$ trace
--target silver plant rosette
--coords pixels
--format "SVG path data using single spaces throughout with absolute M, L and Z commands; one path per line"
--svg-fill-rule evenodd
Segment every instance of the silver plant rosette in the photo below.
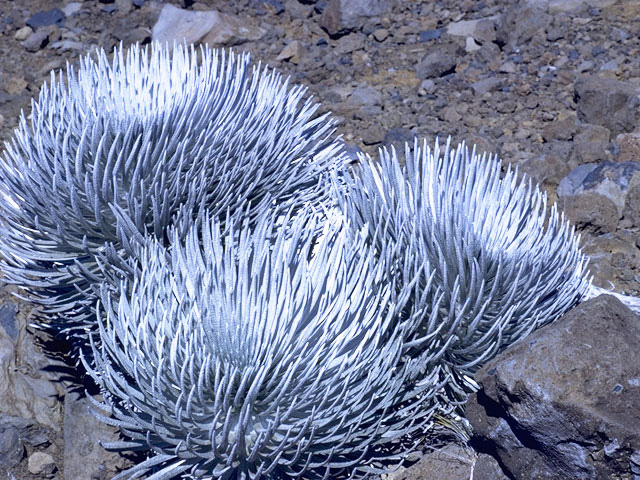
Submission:
M 105 445 L 112 449 L 150 452 L 148 459 L 118 475 L 116 479 L 148 477 L 153 480 L 180 478 L 239 480 L 359 478 L 397 464 L 429 436 L 436 413 L 447 415 L 475 388 L 470 376 L 498 352 L 563 314 L 577 302 L 601 290 L 592 287 L 574 230 L 541 191 L 495 158 L 465 148 L 414 143 L 400 159 L 395 150 L 383 149 L 378 162 L 363 154 L 354 170 L 348 172 L 332 120 L 276 73 L 249 64 L 249 57 L 223 51 L 154 45 L 115 50 L 112 60 L 102 51 L 44 85 L 28 121 L 24 116 L 0 163 L 0 266 L 7 279 L 42 305 L 42 321 L 76 340 L 85 366 L 105 394 L 96 416 L 120 429 L 128 439 Z
M 234 216 L 248 215 L 253 223 L 275 204 L 323 202 L 327 192 L 321 180 L 328 169 L 341 166 L 340 144 L 331 139 L 334 123 L 327 115 L 315 116 L 318 105 L 304 99 L 305 89 L 299 86 L 290 87 L 279 74 L 260 67 L 250 67 L 249 57 L 203 47 L 198 50 L 177 45 L 172 49 L 155 43 L 148 47 L 117 48 L 111 61 L 103 50 L 82 60 L 77 74 L 73 67 L 43 85 L 38 101 L 33 102 L 30 122 L 23 116 L 12 143 L 7 145 L 0 166 L 0 246 L 3 271 L 9 281 L 16 284 L 40 304 L 47 323 L 57 319 L 59 329 L 84 341 L 95 320 L 96 286 L 131 273 L 126 259 L 135 255 L 135 245 L 149 235 L 165 242 L 168 226 L 181 226 L 183 233 L 196 220 L 202 207 L 222 220 L 229 211 Z
M 591 281 L 585 270 L 587 261 L 579 246 L 579 238 L 555 205 L 548 209 L 546 195 L 515 171 L 493 157 L 470 152 L 464 143 L 452 148 L 448 140 L 444 149 L 436 142 L 433 148 L 416 140 L 412 149 L 408 143 L 402 160 L 394 149 L 381 151 L 379 163 L 362 154 L 358 168 L 346 177 L 334 178 L 334 192 L 343 212 L 355 228 L 369 227 L 369 243 L 379 252 L 395 252 L 389 262 L 401 288 L 413 280 L 414 272 L 405 268 L 409 264 L 416 264 L 416 255 L 428 264 L 410 302 L 413 311 L 422 311 L 424 320 L 420 334 L 430 339 L 417 349 L 442 352 L 442 363 L 449 385 L 450 399 L 460 398 L 461 403 L 475 387 L 468 379 L 485 363 L 500 351 L 542 326 L 556 319 L 587 295 Z
M 191 230 L 184 241 L 176 234 L 169 249 L 151 240 L 140 255 L 141 268 L 133 280 L 123 282 L 118 302 L 106 290 L 104 311 L 99 316 L 100 346 L 94 344 L 95 367 L 89 370 L 107 394 L 101 407 L 113 416 L 102 420 L 120 428 L 132 441 L 107 445 L 115 449 L 152 449 L 152 457 L 115 478 L 133 478 L 156 468 L 153 479 L 172 478 L 176 475 L 223 479 L 357 478 L 377 469 L 375 461 L 400 461 L 412 443 L 429 429 L 433 412 L 437 411 L 438 369 L 436 364 L 408 389 L 405 380 L 416 365 L 403 360 L 406 341 L 421 319 L 401 317 L 408 294 L 397 295 L 395 283 L 384 274 L 385 266 L 366 246 L 364 235 L 351 235 L 340 216 L 330 215 L 328 220 L 306 212 L 279 224 L 267 216 L 251 231 L 246 224 L 237 235 L 213 221 Z

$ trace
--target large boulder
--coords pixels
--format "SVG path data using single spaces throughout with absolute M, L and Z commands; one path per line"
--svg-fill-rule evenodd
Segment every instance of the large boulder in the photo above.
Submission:
M 552 18 L 547 12 L 546 6 L 537 5 L 535 2 L 531 3 L 525 0 L 521 0 L 508 7 L 499 17 L 497 23 L 496 40 L 498 44 L 503 46 L 506 51 L 513 51 L 517 46 L 525 44 L 537 36 L 544 39 L 544 32 L 546 28 L 551 22 Z
M 613 137 L 621 133 L 633 131 L 640 123 L 640 89 L 629 83 L 613 79 L 594 76 L 587 76 L 579 79 L 575 84 L 575 96 L 577 103 L 578 119 L 585 123 L 600 125 L 609 129 Z
M 320 24 L 331 36 L 336 36 L 346 34 L 354 30 L 361 28 L 365 20 L 370 17 L 378 17 L 390 13 L 396 0 L 330 0 L 321 17 Z
M 475 377 L 481 388 L 467 403 L 467 416 L 475 431 L 474 441 L 478 449 L 496 457 L 506 474 L 515 479 L 555 479 L 562 478 L 598 480 L 608 478 L 631 479 L 640 474 L 640 318 L 612 296 L 601 296 L 581 304 L 556 322 L 541 329 L 514 345 L 483 367 Z
M 30 419 L 34 422 L 59 431 L 62 416 L 61 405 L 58 400 L 62 395 L 62 389 L 56 375 L 50 367 L 53 361 L 46 356 L 35 343 L 32 337 L 25 330 L 30 319 L 25 310 L 12 300 L 5 300 L 7 293 L 0 287 L 0 414 Z
M 163 44 L 174 45 L 174 43 L 183 44 L 207 44 L 213 47 L 238 45 L 248 41 L 261 39 L 265 32 L 262 28 L 254 26 L 245 19 L 231 15 L 224 14 L 214 10 L 198 11 L 193 11 L 182 9 L 166 3 L 162 9 L 158 19 L 152 30 L 152 39 Z

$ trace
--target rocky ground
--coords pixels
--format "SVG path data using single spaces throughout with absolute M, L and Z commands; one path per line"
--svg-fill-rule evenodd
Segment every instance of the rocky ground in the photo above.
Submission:
M 241 0 L 234 2 L 219 0 L 160 2 L 152 0 L 91 0 L 67 3 L 38 0 L 0 2 L 0 140 L 9 141 L 23 109 L 28 116 L 31 98 L 36 98 L 48 75 L 100 47 L 109 50 L 119 44 L 190 38 L 199 41 L 216 32 L 195 33 L 181 25 L 179 16 L 215 10 L 236 17 L 230 27 L 234 34 L 218 40 L 290 76 L 292 82 L 307 86 L 310 94 L 340 121 L 338 130 L 353 150 L 375 155 L 378 148 L 419 138 L 464 141 L 480 150 L 495 153 L 527 174 L 555 199 L 580 231 L 596 284 L 632 294 L 640 293 L 640 30 L 640 1 L 630 0 L 431 1 L 355 0 Z M 53 364 L 33 344 L 33 337 L 25 331 L 30 307 L 8 296 L 5 286 L 0 301 L 0 322 L 8 333 L 0 363 L 1 380 L 0 423 L 0 474 L 5 467 L 9 479 L 25 480 L 45 478 L 92 479 L 109 478 L 122 460 L 114 457 L 109 465 L 92 470 L 80 461 L 95 454 L 95 432 L 103 427 L 78 413 L 84 405 L 82 397 L 62 402 L 66 386 L 78 384 L 75 377 L 64 383 L 54 381 L 69 366 Z M 455 452 L 445 458 L 473 464 L 473 451 L 465 459 Z M 168 3 L 180 9 L 180 14 L 160 15 Z

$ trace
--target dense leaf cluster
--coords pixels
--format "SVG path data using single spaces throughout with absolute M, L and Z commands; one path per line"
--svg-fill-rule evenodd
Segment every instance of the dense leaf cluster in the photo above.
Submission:
M 149 458 L 116 478 L 307 479 L 359 477 L 399 462 L 429 434 L 435 413 L 445 414 L 464 401 L 473 387 L 468 378 L 496 353 L 542 325 L 551 322 L 587 294 L 590 285 L 576 235 L 554 206 L 548 210 L 545 195 L 494 158 L 471 154 L 465 146 L 407 145 L 403 161 L 393 151 L 382 150 L 379 162 L 362 155 L 355 170 L 349 170 L 329 116 L 319 116 L 301 87 L 291 87 L 276 73 L 250 65 L 248 56 L 207 49 L 153 46 L 84 58 L 77 73 L 71 68 L 43 87 L 29 123 L 24 117 L 0 164 L 0 246 L 3 273 L 43 307 L 40 321 L 75 339 L 87 369 L 105 393 L 96 415 L 120 429 L 128 440 L 107 445 L 113 449 L 150 451 Z

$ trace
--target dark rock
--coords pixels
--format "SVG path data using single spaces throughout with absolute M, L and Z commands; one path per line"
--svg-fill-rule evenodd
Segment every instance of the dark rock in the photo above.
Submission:
M 136 8 L 140 8 L 144 5 L 145 1 L 146 0 L 132 0 L 132 3 Z
M 577 131 L 576 117 L 575 114 L 570 114 L 563 118 L 558 119 L 551 122 L 544 127 L 542 134 L 543 139 L 547 142 L 554 140 L 568 141 L 572 139 Z
M 468 402 L 466 414 L 475 431 L 474 442 L 477 448 L 496 457 L 509 478 L 541 480 L 564 478 L 593 480 L 613 478 L 632 478 L 640 446 L 640 318 L 612 296 L 600 296 L 581 304 L 553 324 L 542 328 L 506 350 L 483 367 L 475 377 L 481 388 Z
M 628 190 L 625 200 L 625 204 L 623 212 L 623 217 L 630 222 L 632 227 L 640 227 L 640 184 L 635 185 Z
M 112 14 L 118 11 L 119 9 L 118 5 L 116 4 L 108 4 L 100 8 L 101 11 L 108 14 Z
M 457 64 L 457 58 L 454 46 L 447 48 L 439 48 L 425 56 L 415 67 L 418 78 L 423 79 L 441 77 L 454 72 Z
M 590 163 L 610 160 L 611 156 L 608 150 L 610 142 L 610 131 L 604 127 L 596 125 L 582 125 L 574 138 L 574 157 L 578 164 Z
M 420 42 L 423 42 L 430 41 L 438 39 L 442 35 L 443 29 L 433 29 L 429 30 L 421 31 L 419 33 L 419 38 Z
M 13 340 L 17 340 L 18 334 L 18 326 L 15 318 L 17 311 L 17 306 L 13 303 L 8 303 L 1 306 L 0 309 L 0 324 L 4 329 L 7 335 Z
M 503 471 L 495 458 L 490 455 L 479 453 L 473 468 L 473 479 L 482 480 L 509 480 Z
M 66 17 L 63 11 L 57 8 L 52 9 L 47 11 L 42 11 L 38 12 L 33 15 L 26 21 L 26 25 L 30 26 L 31 28 L 35 30 L 40 27 L 52 25 L 59 25 L 63 23 Z
M 356 145 L 350 144 L 343 141 L 342 148 L 342 152 L 350 162 L 359 162 L 359 156 L 364 155 L 364 152 Z
M 320 25 L 332 36 L 341 35 L 362 27 L 363 22 L 366 18 L 373 17 L 377 17 L 391 12 L 395 0 L 331 0 L 322 14 L 320 21 Z
M 24 444 L 21 440 L 19 427 L 12 423 L 9 416 L 0 416 L 0 464 L 5 468 L 11 468 L 19 464 L 25 456 L 25 449 Z
M 402 127 L 394 127 L 387 132 L 384 136 L 382 143 L 386 145 L 393 145 L 399 153 L 404 153 L 405 144 L 407 143 L 412 147 L 416 136 L 410 129 Z
M 496 33 L 496 40 L 499 45 L 505 46 L 508 51 L 514 50 L 516 46 L 524 44 L 530 41 L 539 31 L 543 31 L 550 24 L 551 16 L 540 6 L 525 0 L 520 0 L 515 4 L 508 8 L 500 17 L 497 22 L 498 26 Z
M 604 126 L 609 129 L 614 137 L 620 133 L 633 131 L 636 126 L 640 124 L 640 100 L 638 96 L 640 92 L 638 88 L 628 83 L 608 78 L 590 76 L 581 78 L 575 83 L 575 100 L 577 104 L 578 119 L 586 123 Z
M 558 203 L 570 221 L 578 228 L 589 231 L 593 233 L 615 233 L 620 217 L 618 209 L 613 201 L 603 195 L 589 192 L 560 198 Z

